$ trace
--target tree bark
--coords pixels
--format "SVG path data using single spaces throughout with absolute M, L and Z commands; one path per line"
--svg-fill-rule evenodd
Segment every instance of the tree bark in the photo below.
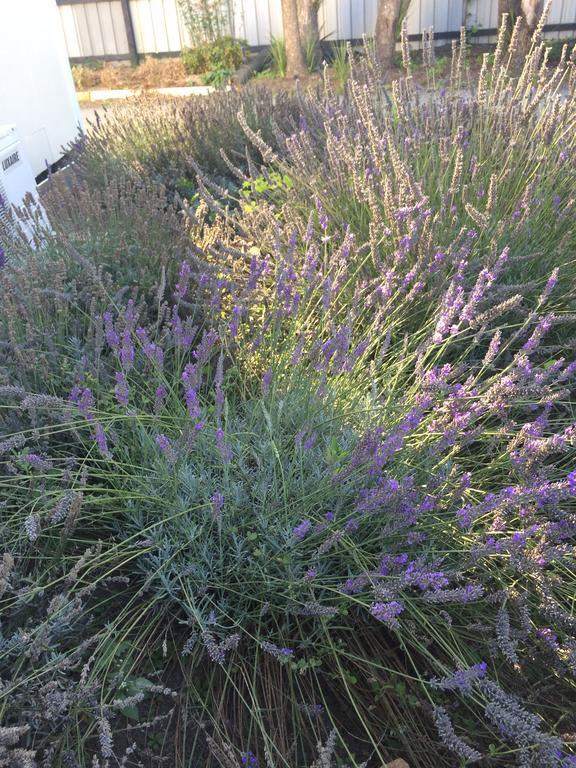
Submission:
M 298 8 L 298 18 L 300 38 L 301 45 L 304 53 L 309 49 L 312 54 L 312 61 L 307 63 L 311 63 L 316 67 L 320 66 L 322 57 L 321 54 L 318 15 L 319 6 L 320 4 L 318 0 L 297 0 Z
M 526 22 L 526 25 L 531 35 L 533 34 L 543 11 L 544 4 L 543 0 L 521 0 L 521 7 L 524 18 Z
M 396 47 L 396 33 L 402 5 L 402 0 L 378 0 L 378 6 L 375 30 L 375 45 L 378 56 L 383 66 L 388 67 L 392 67 L 394 63 L 394 58 Z
M 503 14 L 507 13 L 511 18 L 513 23 L 518 15 L 522 15 L 521 0 L 498 0 L 498 26 L 500 26 Z
M 530 47 L 532 36 L 542 13 L 544 4 L 543 0 L 498 0 L 498 9 L 499 25 L 501 21 L 502 14 L 509 13 L 513 24 L 519 16 L 523 19 L 523 24 L 520 36 L 520 48 L 522 53 L 526 53 Z
M 282 0 L 282 11 L 284 38 L 286 49 L 288 75 L 293 76 L 305 76 L 307 72 L 300 36 L 298 16 L 298 4 L 297 0 Z

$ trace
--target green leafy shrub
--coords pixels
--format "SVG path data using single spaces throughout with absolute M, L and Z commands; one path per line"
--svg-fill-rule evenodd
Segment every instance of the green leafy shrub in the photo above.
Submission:
M 227 36 L 195 48 L 185 48 L 182 52 L 182 58 L 186 71 L 190 74 L 201 74 L 212 71 L 237 69 L 244 60 L 243 46 L 241 41 Z
M 222 88 L 229 83 L 234 71 L 230 69 L 216 69 L 205 74 L 203 78 L 203 82 L 208 85 L 218 89 Z
M 570 616 L 560 521 L 571 518 L 576 479 L 571 470 L 575 453 L 567 390 L 573 388 L 574 364 L 551 359 L 542 341 L 551 327 L 547 304 L 554 280 L 509 323 L 491 291 L 508 266 L 506 252 L 482 269 L 454 263 L 454 276 L 419 273 L 439 299 L 430 299 L 429 316 L 408 336 L 402 331 L 415 309 L 417 294 L 382 294 L 380 280 L 366 280 L 362 253 L 349 234 L 338 242 L 321 209 L 317 211 L 325 236 L 294 238 L 290 225 L 280 228 L 274 258 L 258 253 L 235 265 L 241 254 L 223 244 L 211 254 L 219 271 L 194 280 L 189 265 L 183 261 L 175 290 L 176 308 L 147 322 L 133 302 L 104 314 L 99 354 L 108 365 L 80 374 L 66 400 L 11 390 L 9 412 L 23 424 L 2 447 L 17 472 L 3 476 L 6 541 L 13 558 L 49 570 L 80 555 L 77 543 L 102 542 L 87 562 L 104 583 L 115 574 L 127 579 L 102 611 L 93 606 L 91 628 L 103 645 L 94 651 L 97 670 L 108 664 L 119 637 L 138 650 L 166 643 L 166 663 L 180 667 L 196 701 L 231 741 L 306 763 L 317 732 L 353 730 L 364 743 L 362 754 L 384 756 L 379 745 L 388 710 L 373 709 L 374 691 L 393 702 L 398 712 L 414 711 L 411 733 L 395 732 L 392 743 L 422 765 L 451 764 L 449 753 L 438 747 L 427 761 L 427 700 L 446 746 L 474 758 L 494 741 L 492 708 L 510 708 L 505 734 L 492 751 L 501 765 L 514 765 L 509 748 L 543 757 L 565 748 L 555 724 L 570 715 Z M 528 705 L 523 679 L 539 680 L 549 654 L 548 629 L 557 637 L 554 695 L 538 685 Z M 186 323 L 187 305 L 205 305 L 203 331 Z M 82 513 L 70 523 L 63 500 L 81 493 Z M 59 734 L 58 749 L 72 737 L 79 716 L 68 706 L 69 725 Z M 280 683 L 273 694 L 251 678 L 256 668 Z M 104 717 L 110 721 L 115 693 L 105 691 Z M 149 678 L 149 669 L 133 660 L 130 675 Z M 409 672 L 396 658 L 398 647 L 411 660 Z M 279 706 L 284 713 L 282 733 L 274 730 Z M 236 718 L 222 717 L 222 695 Z M 9 724 L 21 722 L 20 709 L 12 708 Z M 26 678 L 15 678 L 13 687 L 25 690 Z M 33 743 L 41 749 L 44 737 L 39 730 Z M 526 734 L 514 712 L 531 726 Z M 390 693 L 390 669 L 395 677 L 395 694 Z M 19 597 L 10 590 L 7 606 Z

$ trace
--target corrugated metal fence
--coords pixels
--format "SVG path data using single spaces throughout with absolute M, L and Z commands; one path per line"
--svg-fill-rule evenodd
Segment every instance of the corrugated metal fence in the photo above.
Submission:
M 57 0 L 70 59 L 75 60 L 94 58 L 120 59 L 129 57 L 130 48 L 124 13 L 129 7 L 137 52 L 141 54 L 155 54 L 176 53 L 189 43 L 187 32 L 181 15 L 178 0 Z M 472 30 L 477 41 L 491 42 L 497 22 L 497 0 L 412 0 L 407 18 L 408 34 L 419 37 L 425 28 L 433 27 L 438 40 L 456 36 L 462 24 Z M 358 39 L 373 32 L 378 0 L 323 0 L 320 10 L 321 35 L 327 39 Z M 274 37 L 282 37 L 281 0 L 234 0 L 234 32 L 237 37 L 245 39 L 252 46 L 265 46 Z M 548 22 L 550 30 L 547 34 L 552 37 L 576 37 L 576 0 L 554 0 Z

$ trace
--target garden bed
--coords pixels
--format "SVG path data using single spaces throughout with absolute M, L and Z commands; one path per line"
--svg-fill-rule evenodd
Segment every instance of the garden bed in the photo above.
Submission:
M 183 88 L 191 86 L 204 86 L 205 73 L 191 75 L 187 73 L 180 57 L 166 58 L 148 57 L 136 66 L 125 63 L 110 62 L 106 63 L 96 61 L 82 65 L 76 65 L 72 67 L 76 89 L 81 92 L 100 91 L 130 91 L 134 92 L 151 91 L 167 88 Z M 250 75 L 258 82 L 265 81 L 266 86 L 276 90 L 293 88 L 294 78 L 277 76 L 271 66 L 261 59 L 268 52 L 264 51 L 249 56 L 248 63 L 252 60 L 258 60 L 258 67 Z M 435 75 L 441 80 L 448 76 L 451 47 L 441 46 L 436 49 Z M 483 46 L 473 45 L 469 52 L 469 64 L 471 73 L 478 73 L 481 66 L 483 53 L 493 53 L 494 46 Z M 387 70 L 384 75 L 389 83 L 403 76 L 400 57 L 394 67 Z M 303 87 L 320 82 L 323 74 L 316 71 L 300 81 Z M 425 74 L 418 68 L 414 74 L 421 81 Z M 330 78 L 337 82 L 336 72 L 330 67 Z M 233 82 L 237 78 L 232 76 Z
M 20 212 L 33 238 L 0 231 L 7 258 L 0 272 L 0 493 L 2 508 L 0 575 L 0 758 L 15 766 L 230 768 L 378 768 L 400 758 L 414 768 L 572 768 L 576 762 L 574 695 L 576 667 L 576 435 L 575 284 L 576 70 L 570 59 L 549 67 L 538 42 L 518 69 L 518 51 L 505 52 L 504 38 L 481 72 L 467 69 L 466 51 L 457 49 L 449 63 L 413 66 L 392 87 L 371 55 L 357 57 L 345 82 L 311 80 L 309 90 L 284 80 L 272 93 L 265 80 L 198 99 L 141 98 L 118 104 L 72 147 L 68 173 L 49 178 L 42 199 L 49 226 L 31 210 Z

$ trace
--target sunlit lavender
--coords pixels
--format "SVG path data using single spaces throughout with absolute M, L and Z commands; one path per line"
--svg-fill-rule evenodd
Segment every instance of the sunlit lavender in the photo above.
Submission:
M 78 148 L 76 173 L 54 183 L 45 200 L 51 229 L 37 224 L 36 250 L 22 241 L 11 249 L 0 272 L 0 463 L 2 558 L 0 562 L 0 761 L 19 766 L 140 766 L 155 755 L 167 765 L 282 766 L 381 765 L 399 755 L 416 768 L 470 765 L 569 768 L 575 764 L 576 624 L 575 601 L 576 470 L 574 262 L 575 68 L 568 51 L 551 67 L 538 31 L 523 68 L 517 67 L 517 29 L 506 48 L 506 30 L 476 79 L 468 79 L 462 46 L 455 46 L 450 81 L 438 90 L 428 61 L 429 93 L 408 76 L 388 89 L 370 52 L 355 63 L 343 95 L 335 93 L 327 77 L 324 91 L 280 99 L 276 129 L 261 131 L 267 96 L 235 93 L 175 112 L 172 133 L 153 149 L 168 108 L 148 106 L 136 151 L 128 131 L 101 128 Z M 228 121 L 234 137 L 206 155 L 196 141 L 200 120 L 211 121 Z M 197 200 L 182 199 L 171 182 L 184 174 L 196 185 Z M 172 180 L 154 175 L 160 154 L 170 160 Z

